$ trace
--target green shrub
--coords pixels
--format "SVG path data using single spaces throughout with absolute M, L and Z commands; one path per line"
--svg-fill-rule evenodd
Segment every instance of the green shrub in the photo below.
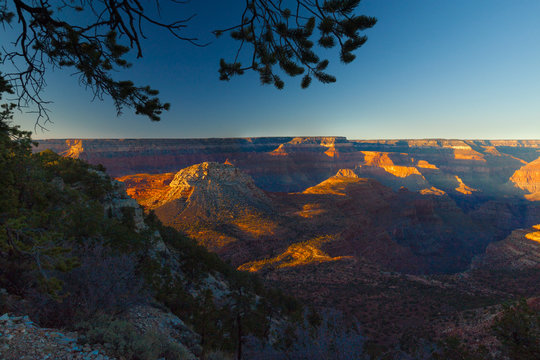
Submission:
M 147 333 L 141 336 L 132 324 L 126 321 L 110 318 L 112 317 L 103 316 L 94 319 L 93 321 L 81 323 L 76 327 L 83 334 L 80 338 L 81 343 L 100 344 L 110 351 L 111 355 L 129 360 L 154 360 L 163 358 L 168 360 L 187 359 L 191 359 L 192 357 L 188 350 L 181 344 L 172 342 L 163 335 Z
M 527 303 L 525 299 L 513 305 L 505 305 L 503 311 L 494 324 L 492 330 L 501 343 L 503 352 L 507 353 L 512 359 L 533 360 L 540 359 L 540 311 L 532 309 Z

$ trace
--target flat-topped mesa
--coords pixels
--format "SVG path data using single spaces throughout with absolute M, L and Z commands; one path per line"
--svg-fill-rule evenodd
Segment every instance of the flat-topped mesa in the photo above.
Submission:
M 356 151 L 352 142 L 348 141 L 346 137 L 296 137 L 288 142 L 281 144 L 269 154 L 274 155 L 291 155 L 295 153 L 312 152 L 319 152 L 324 153 L 327 157 L 338 158 L 341 151 L 342 152 L 351 152 Z
M 323 146 L 331 146 L 337 144 L 348 144 L 349 142 L 346 137 L 336 136 L 338 137 L 296 137 L 287 143 L 296 145 L 301 144 L 317 144 Z
M 465 141 L 470 144 L 473 144 L 478 146 L 513 147 L 517 147 L 540 148 L 540 140 L 472 140 L 450 139 L 431 139 L 382 139 L 360 140 L 350 140 L 356 143 L 363 144 L 376 144 L 393 146 L 423 147 L 456 148 L 454 147 L 462 146 Z

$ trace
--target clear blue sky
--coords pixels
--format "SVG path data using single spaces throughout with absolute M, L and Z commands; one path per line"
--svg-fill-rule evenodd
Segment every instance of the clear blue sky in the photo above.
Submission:
M 220 57 L 231 58 L 237 44 L 221 38 L 206 48 L 198 48 L 174 40 L 166 33 L 150 33 L 151 39 L 145 43 L 144 55 L 125 76 L 143 85 L 149 84 L 160 90 L 162 99 L 171 103 L 172 109 L 156 124 L 127 110 L 118 118 L 111 101 L 92 101 L 92 94 L 77 86 L 76 78 L 61 72 L 50 73 L 45 97 L 55 101 L 50 107 L 54 124 L 48 126 L 50 132 L 34 134 L 36 138 L 237 137 L 295 135 L 339 135 L 354 139 L 387 138 L 540 138 L 540 0 L 363 0 L 360 12 L 378 18 L 378 24 L 366 33 L 370 39 L 357 53 L 357 60 L 347 66 L 334 59 L 329 69 L 339 80 L 331 85 L 314 84 L 307 90 L 300 90 L 299 79 L 288 79 L 284 91 L 260 85 L 255 74 L 244 75 L 229 82 L 219 82 L 217 70 Z M 233 24 L 239 15 L 226 6 L 232 3 L 242 6 L 243 1 L 193 1 L 192 10 L 199 14 L 189 29 L 203 40 L 212 40 L 209 30 Z M 33 129 L 33 115 L 17 115 L 17 123 L 28 129 Z

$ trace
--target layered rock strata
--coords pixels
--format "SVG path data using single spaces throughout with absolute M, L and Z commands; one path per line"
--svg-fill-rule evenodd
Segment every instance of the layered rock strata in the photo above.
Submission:
M 526 192 L 534 178 L 516 175 L 515 182 L 508 181 L 515 172 L 526 164 L 538 158 L 540 154 L 540 140 L 501 140 L 497 141 L 428 139 L 424 140 L 349 140 L 343 137 L 276 137 L 271 138 L 195 139 L 92 139 L 40 140 L 37 152 L 48 148 L 63 155 L 80 158 L 95 164 L 103 164 L 112 176 L 122 176 L 140 173 L 159 173 L 176 172 L 180 169 L 203 162 L 228 162 L 250 175 L 259 187 L 268 191 L 300 191 L 317 184 L 333 175 L 341 168 L 363 167 L 363 176 L 373 177 L 389 186 L 399 188 L 398 184 L 417 191 L 433 186 L 453 196 L 465 196 L 470 194 L 456 193 L 455 175 L 459 177 L 468 186 L 479 191 L 475 196 L 496 196 L 500 195 L 521 196 Z M 536 195 L 530 195 L 529 200 L 534 199 Z

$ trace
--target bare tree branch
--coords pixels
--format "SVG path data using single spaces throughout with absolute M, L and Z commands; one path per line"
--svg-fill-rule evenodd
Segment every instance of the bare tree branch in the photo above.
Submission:
M 0 0 L 0 23 L 5 27 L 9 24 L 18 35 L 12 43 L 3 45 L 0 54 L 0 63 L 8 70 L 1 75 L 14 87 L 18 107 L 31 109 L 37 113 L 36 126 L 43 128 L 51 121 L 48 115 L 47 101 L 41 97 L 46 84 L 45 77 L 47 68 L 72 68 L 78 76 L 80 84 L 91 89 L 95 98 L 101 99 L 105 96 L 112 98 L 119 115 L 125 107 L 133 108 L 137 114 L 148 116 L 152 121 L 159 121 L 163 111 L 170 108 L 158 98 L 158 91 L 146 86 L 137 86 L 130 80 L 120 81 L 112 75 L 131 66 L 125 57 L 133 51 L 138 59 L 143 56 L 142 39 L 146 39 L 144 31 L 148 26 L 163 29 L 177 39 L 198 46 L 207 46 L 195 37 L 186 35 L 185 31 L 194 14 L 172 21 L 162 20 L 164 1 L 154 1 L 152 7 L 142 0 Z M 354 52 L 368 40 L 361 32 L 374 26 L 376 18 L 356 14 L 361 0 L 245 0 L 245 5 L 237 25 L 213 31 L 216 36 L 227 33 L 240 42 L 232 62 L 220 61 L 220 80 L 226 80 L 250 70 L 258 73 L 262 84 L 272 84 L 279 89 L 284 88 L 284 81 L 279 77 L 282 73 L 292 77 L 303 75 L 302 88 L 308 87 L 313 77 L 323 83 L 336 82 L 335 77 L 325 72 L 330 61 L 318 57 L 319 49 L 339 47 L 341 62 L 350 64 L 355 58 Z M 188 1 L 168 0 L 169 4 L 182 6 Z M 248 61 L 242 66 L 241 59 Z

